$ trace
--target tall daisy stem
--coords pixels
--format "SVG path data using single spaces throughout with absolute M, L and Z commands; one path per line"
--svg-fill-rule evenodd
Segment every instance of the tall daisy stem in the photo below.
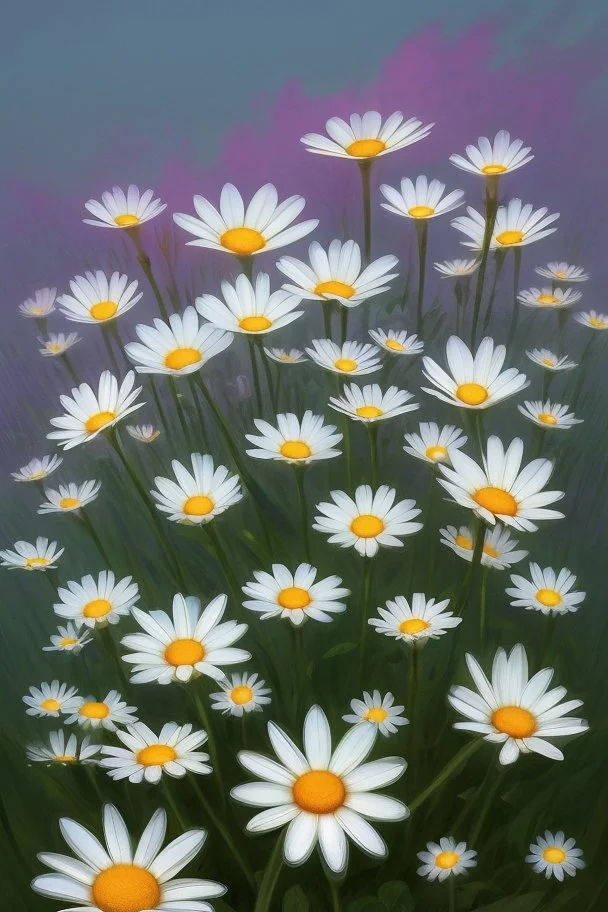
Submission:
M 263 403 L 258 369 L 255 351 L 255 343 L 249 334 L 247 338 L 249 346 L 251 368 L 256 400 L 256 404 L 259 416 L 261 417 L 263 413 Z
M 182 404 L 179 398 L 176 382 L 174 376 L 169 376 L 169 385 L 172 398 L 174 403 L 175 409 L 182 431 L 186 445 L 189 450 L 192 450 L 192 444 L 190 436 L 190 432 Z
M 485 333 L 489 325 L 492 316 L 498 283 L 506 257 L 505 251 L 501 250 L 496 250 L 494 260 L 494 274 L 487 307 L 483 322 L 483 332 Z
M 204 730 L 207 734 L 207 742 L 212 769 L 215 775 L 223 807 L 225 807 L 225 792 L 221 775 L 221 770 L 215 738 L 205 706 L 199 694 L 192 688 L 193 699 L 196 710 Z
M 378 488 L 378 450 L 377 441 L 379 428 L 377 422 L 370 422 L 368 425 L 368 431 L 370 451 L 371 484 L 374 491 Z
M 416 329 L 419 333 L 422 329 L 426 268 L 426 264 L 428 240 L 428 223 L 427 219 L 421 219 L 416 221 L 416 228 L 418 252 L 418 286 L 417 301 Z
M 371 258 L 372 240 L 371 229 L 372 231 L 371 216 L 371 160 L 364 160 L 359 162 L 359 167 L 361 176 L 362 188 L 363 214 L 364 244 L 364 260 L 366 265 L 370 264 Z
M 108 569 L 113 565 L 94 527 L 85 511 L 79 509 L 77 516 L 83 524 L 89 536 L 95 545 L 107 568 Z
M 331 340 L 331 328 L 332 306 L 332 302 L 328 300 L 324 300 L 322 304 L 323 316 L 324 334 L 327 339 Z
M 361 683 L 364 669 L 366 637 L 368 630 L 368 620 L 370 613 L 370 607 L 372 586 L 373 568 L 373 558 L 363 557 L 362 560 L 364 562 L 363 569 L 362 591 L 361 620 L 359 651 L 359 683 Z
M 183 833 L 189 829 L 188 824 L 178 806 L 171 792 L 171 788 L 164 775 L 161 784 L 162 791 L 171 810 L 179 824 L 179 825 Z
M 491 785 L 486 785 L 483 791 L 484 799 L 481 809 L 475 816 L 475 823 L 470 835 L 469 845 L 474 846 L 482 833 L 483 827 L 493 801 L 499 789 L 506 771 L 506 767 L 501 767 L 499 771 L 493 769 L 494 775 L 494 779 Z
M 468 743 L 453 757 L 424 790 L 417 795 L 409 805 L 410 812 L 413 813 L 450 779 L 460 768 L 481 746 L 483 742 L 483 738 L 476 738 Z
M 269 361 L 263 350 L 263 344 L 261 340 L 256 340 L 256 344 L 257 352 L 262 363 L 266 378 L 267 386 L 274 415 L 278 413 L 277 399 L 272 374 L 270 367 Z
M 148 281 L 158 305 L 161 316 L 165 322 L 169 322 L 169 315 L 158 283 L 154 275 L 150 258 L 146 252 L 143 245 L 140 234 L 140 230 L 136 227 L 127 231 L 128 234 L 135 246 L 138 261 Z
M 284 836 L 281 836 L 277 841 L 271 856 L 265 869 L 257 897 L 256 903 L 253 912 L 269 912 L 271 907 L 272 897 L 281 871 L 283 860 L 283 848 Z
M 488 571 L 488 567 L 482 566 L 481 571 L 480 596 L 479 629 L 480 652 L 483 653 L 485 643 L 486 621 L 487 597 Z
M 410 726 L 408 744 L 410 760 L 410 780 L 413 789 L 415 787 L 418 768 L 419 733 L 418 728 L 421 716 L 418 711 L 421 655 L 421 647 L 415 640 L 411 650 L 411 655 L 408 670 L 407 700 L 409 705 Z
M 309 530 L 308 510 L 306 500 L 304 484 L 304 468 L 294 465 L 293 468 L 298 494 L 300 518 L 300 526 L 301 542 L 304 554 L 307 562 L 311 564 L 311 552 Z
M 215 553 L 216 558 L 222 569 L 231 592 L 231 594 L 237 605 L 241 603 L 241 592 L 238 582 L 218 533 L 214 526 L 214 520 L 203 526 L 203 530 L 206 532 Z
M 456 912 L 456 877 L 452 875 L 448 877 L 449 904 L 448 906 L 449 912 Z
M 158 413 L 159 421 L 167 438 L 171 438 L 171 431 L 170 424 L 163 408 L 157 386 L 155 377 L 153 375 L 149 375 L 150 390 L 151 390 L 155 405 Z
M 104 343 L 109 360 L 111 368 L 117 378 L 120 378 L 123 372 L 120 368 L 113 348 L 110 328 L 107 324 L 102 327 L 102 335 Z
M 509 348 L 513 342 L 517 329 L 520 305 L 517 297 L 519 289 L 521 268 L 522 256 L 522 252 L 521 247 L 514 247 L 514 254 L 513 289 L 512 319 L 507 340 L 507 348 Z
M 343 305 L 339 305 L 340 316 L 341 338 L 341 342 L 342 346 L 346 342 L 348 330 L 349 308 Z
M 60 358 L 73 382 L 78 386 L 81 382 L 81 381 L 69 357 L 65 351 L 60 357 Z
M 99 629 L 99 634 L 100 640 L 104 649 L 115 665 L 117 670 L 121 686 L 123 692 L 128 691 L 130 687 L 123 663 L 120 656 L 115 642 L 113 638 L 108 625 Z
M 494 229 L 498 204 L 498 176 L 486 176 L 485 185 L 485 224 L 481 250 L 480 263 L 477 274 L 471 329 L 471 347 L 475 347 L 477 328 L 481 306 L 490 245 Z

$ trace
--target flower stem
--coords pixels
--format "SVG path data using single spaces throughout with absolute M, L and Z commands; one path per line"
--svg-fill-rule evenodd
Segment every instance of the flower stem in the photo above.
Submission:
M 311 564 L 311 550 L 310 543 L 308 513 L 304 485 L 304 467 L 299 467 L 294 464 L 293 468 L 298 494 L 300 518 L 300 527 L 303 551 L 307 562 Z
M 452 873 L 448 878 L 449 902 L 449 907 L 448 905 L 449 912 L 456 912 L 456 878 Z
M 282 854 L 284 837 L 282 835 L 276 843 L 263 875 L 253 912 L 269 912 L 271 906 L 272 896 L 278 880 L 282 866 L 283 860 Z
M 111 335 L 109 326 L 107 324 L 102 327 L 102 335 L 107 354 L 109 359 L 111 368 L 116 377 L 120 378 L 122 372 L 118 364 L 111 340 Z
M 225 807 L 225 793 L 221 776 L 221 772 L 216 743 L 208 714 L 200 696 L 192 685 L 191 690 L 196 710 L 208 739 L 207 741 L 212 768 L 217 780 L 218 788 L 221 798 L 223 807 Z
M 479 630 L 480 652 L 483 652 L 485 640 L 486 620 L 487 594 L 488 571 L 488 567 L 482 566 L 481 571 L 480 600 L 479 625 Z
M 418 286 L 417 303 L 416 326 L 417 331 L 420 332 L 423 320 L 423 310 L 425 283 L 426 265 L 428 238 L 428 223 L 426 219 L 416 220 L 416 226 L 418 253 Z
M 77 517 L 81 520 L 88 534 L 94 543 L 99 553 L 106 565 L 107 570 L 111 567 L 112 563 L 92 523 L 84 510 L 79 510 L 77 513 Z
M 498 249 L 495 253 L 494 268 L 494 275 L 486 311 L 483 323 L 483 332 L 485 333 L 489 325 L 493 310 L 499 278 L 505 261 L 506 252 Z
M 475 345 L 477 330 L 477 324 L 479 318 L 489 251 L 495 223 L 498 204 L 498 178 L 494 176 L 486 176 L 485 217 L 485 224 L 481 250 L 480 263 L 477 274 L 471 329 L 471 348 Z
M 341 304 L 339 307 L 340 316 L 341 338 L 341 342 L 342 346 L 346 342 L 348 330 L 349 309 Z
M 182 431 L 186 445 L 189 450 L 192 450 L 192 445 L 190 437 L 190 433 L 182 405 L 180 401 L 174 376 L 169 376 L 169 385 L 175 408 Z
M 185 832 L 189 829 L 188 824 L 178 806 L 171 792 L 171 788 L 164 774 L 161 783 L 161 787 L 168 804 L 172 812 L 176 818 L 182 831 Z
M 108 625 L 99 629 L 99 634 L 100 640 L 104 649 L 116 666 L 122 690 L 129 691 L 130 687 L 122 661 L 117 649 L 116 644 L 111 633 Z
M 141 239 L 140 232 L 138 228 L 127 230 L 127 233 L 133 242 L 137 253 L 137 259 L 148 281 L 158 305 L 161 316 L 165 322 L 169 323 L 169 315 L 163 299 L 163 297 L 153 272 L 150 258 L 144 248 Z
M 255 352 L 255 342 L 249 334 L 247 338 L 249 346 L 250 357 L 253 381 L 256 399 L 256 404 L 259 415 L 261 417 L 263 413 L 263 405 L 259 375 Z
M 434 793 L 444 785 L 458 770 L 480 747 L 484 739 L 478 738 L 468 743 L 453 757 L 424 790 L 417 795 L 409 805 L 410 812 L 413 813 Z
M 364 261 L 367 265 L 371 260 L 371 248 L 372 244 L 371 235 L 371 160 L 364 160 L 359 162 L 359 167 L 361 176 L 362 186 L 363 216 L 364 240 Z
M 276 394 L 269 362 L 263 350 L 263 344 L 261 340 L 256 340 L 256 347 L 263 366 L 266 377 L 268 391 L 270 398 L 274 414 L 277 414 L 278 408 Z
M 367 622 L 370 613 L 370 609 L 373 569 L 373 558 L 363 557 L 363 571 L 362 590 L 363 594 L 361 612 L 361 621 L 359 651 L 359 681 L 361 681 L 364 668 L 366 636 L 368 628 Z
M 378 488 L 378 452 L 377 441 L 379 428 L 377 423 L 372 422 L 368 424 L 368 429 L 370 452 L 371 484 L 374 491 Z
M 171 438 L 171 431 L 169 422 L 163 409 L 156 383 L 156 378 L 152 375 L 148 375 L 150 387 L 157 411 L 160 423 L 167 438 Z
M 73 382 L 78 386 L 81 382 L 81 381 L 69 357 L 65 351 L 60 357 L 60 358 L 64 365 Z
M 517 296 L 519 288 L 520 277 L 522 257 L 522 251 L 520 247 L 515 247 L 514 252 L 513 293 L 513 303 L 512 318 L 507 341 L 507 348 L 509 348 L 513 342 L 517 329 L 519 314 L 519 304 Z

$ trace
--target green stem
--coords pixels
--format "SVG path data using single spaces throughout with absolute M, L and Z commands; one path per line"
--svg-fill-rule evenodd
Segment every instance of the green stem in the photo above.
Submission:
M 191 398 L 193 402 L 199 426 L 198 428 L 205 452 L 209 453 L 211 451 L 211 447 L 205 424 L 205 417 L 202 410 L 200 401 L 197 392 L 194 378 L 190 375 L 189 379 L 191 392 Z
M 541 654 L 541 667 L 543 667 L 548 660 L 550 647 L 554 636 L 557 619 L 557 613 L 552 613 L 546 620 L 545 629 Z
M 506 257 L 505 251 L 501 250 L 497 250 L 495 253 L 495 259 L 494 274 L 488 303 L 483 323 L 483 332 L 485 333 L 489 325 L 491 318 L 496 295 L 497 287 L 498 283 Z
M 163 408 L 156 383 L 156 378 L 152 375 L 148 375 L 150 387 L 155 404 L 158 413 L 159 421 L 167 438 L 171 439 L 171 432 L 170 425 Z
M 169 323 L 169 315 L 159 286 L 152 269 L 151 261 L 142 244 L 140 233 L 138 227 L 127 231 L 136 248 L 137 256 L 138 261 L 148 281 L 158 305 L 161 316 L 165 322 Z
M 191 691 L 197 713 L 208 738 L 207 743 L 213 772 L 217 780 L 218 790 L 220 794 L 223 806 L 225 806 L 225 792 L 222 779 L 221 770 L 216 743 L 208 714 L 201 698 L 191 684 Z
M 237 258 L 241 266 L 243 272 L 250 282 L 252 282 L 253 270 L 253 255 L 245 255 L 243 256 L 238 256 Z
M 171 792 L 170 786 L 165 775 L 164 774 L 161 783 L 162 791 L 172 812 L 176 818 L 183 833 L 186 832 L 189 828 L 188 824 L 180 810 Z
M 488 571 L 488 567 L 482 566 L 481 571 L 480 600 L 479 627 L 480 653 L 483 653 L 485 640 L 486 620 L 487 593 Z
M 304 482 L 304 474 L 305 468 L 295 465 L 293 467 L 298 494 L 300 519 L 300 530 L 304 554 L 307 562 L 311 564 L 311 552 L 309 530 L 308 512 L 305 493 Z
M 448 905 L 449 912 L 456 912 L 456 877 L 452 874 L 448 877 L 449 901 L 449 907 Z
M 324 300 L 322 304 L 323 316 L 324 330 L 324 334 L 327 339 L 331 340 L 331 328 L 332 306 L 332 301 Z
M 341 912 L 342 905 L 341 904 L 338 885 L 326 869 L 326 874 L 329 888 L 329 892 L 332 912 Z
M 264 873 L 253 912 L 270 912 L 272 897 L 281 871 L 283 860 L 282 854 L 284 837 L 282 835 L 277 841 L 271 856 L 265 869 Z
M 108 570 L 112 566 L 112 562 L 109 557 L 92 523 L 84 510 L 78 510 L 77 515 L 83 524 L 88 534 L 94 543 Z
M 363 216 L 364 238 L 364 261 L 366 265 L 370 263 L 371 259 L 371 249 L 372 245 L 371 232 L 371 160 L 364 160 L 359 162 L 359 167 L 361 176 L 362 186 Z
M 411 655 L 408 670 L 408 688 L 407 699 L 409 706 L 410 723 L 408 745 L 410 760 L 410 778 L 412 789 L 416 784 L 418 766 L 417 762 L 418 758 L 418 726 L 420 715 L 418 711 L 421 652 L 421 647 L 414 643 L 410 651 Z
M 489 251 L 495 223 L 498 204 L 498 178 L 494 176 L 487 176 L 485 186 L 486 190 L 485 203 L 485 222 L 479 267 L 477 273 L 471 330 L 471 347 L 474 347 L 476 341 L 477 325 L 479 318 Z
M 575 410 L 583 388 L 587 374 L 587 370 L 590 362 L 590 357 L 592 353 L 592 348 L 599 333 L 595 330 L 589 330 L 590 336 L 581 354 L 579 361 L 579 373 L 576 386 L 572 398 L 572 409 Z
M 484 789 L 484 801 L 480 811 L 476 816 L 475 820 L 475 824 L 471 833 L 469 844 L 472 848 L 475 846 L 482 832 L 484 823 L 497 792 L 503 779 L 505 772 L 505 767 L 501 767 L 501 769 L 495 774 L 494 781 L 491 786 Z
M 513 289 L 513 303 L 512 318 L 507 341 L 507 348 L 509 349 L 514 339 L 517 329 L 520 307 L 517 295 L 518 296 L 521 269 L 522 255 L 522 251 L 521 247 L 514 247 L 514 254 Z
M 207 535 L 211 543 L 217 559 L 224 573 L 233 598 L 238 606 L 241 601 L 241 591 L 237 580 L 217 530 L 214 526 L 214 520 L 210 520 L 212 521 L 202 526 L 203 530 Z
M 368 630 L 368 619 L 370 612 L 370 607 L 372 584 L 373 558 L 363 557 L 363 571 L 362 590 L 363 594 L 361 610 L 361 621 L 359 651 L 359 681 L 361 681 L 363 675 L 365 656 L 366 635 Z
M 176 382 L 174 376 L 169 376 L 169 385 L 171 394 L 187 448 L 192 451 L 192 445 L 190 437 L 190 433 L 182 405 L 179 398 Z
M 342 346 L 346 342 L 348 330 L 349 310 L 346 306 L 340 304 L 339 308 L 340 314 L 341 338 L 341 342 Z
M 130 687 L 125 670 L 124 665 L 119 654 L 108 625 L 99 629 L 99 636 L 104 649 L 115 665 L 117 669 L 120 682 L 123 693 L 131 688 Z
M 483 738 L 476 738 L 468 743 L 453 757 L 424 790 L 417 795 L 409 805 L 410 812 L 413 813 L 434 793 L 444 785 L 451 777 L 481 746 L 483 742 Z
M 422 327 L 426 268 L 426 261 L 428 241 L 428 222 L 426 219 L 416 220 L 416 227 L 418 251 L 418 284 L 417 305 L 416 328 L 419 333 Z
M 64 365 L 73 382 L 78 386 L 81 382 L 81 381 L 68 355 L 64 352 L 60 357 L 60 358 Z
M 250 358 L 257 408 L 259 416 L 261 417 L 263 413 L 263 405 L 260 381 L 255 353 L 255 343 L 250 334 L 247 338 L 249 346 Z
M 379 428 L 377 422 L 372 422 L 368 424 L 368 431 L 370 451 L 371 483 L 374 492 L 378 486 L 378 452 L 377 441 Z
M 269 362 L 263 350 L 263 344 L 261 340 L 256 340 L 256 347 L 263 366 L 266 377 L 267 386 L 274 414 L 278 412 L 277 400 L 271 371 Z
M 109 359 L 111 368 L 118 380 L 122 374 L 122 372 L 118 364 L 112 344 L 110 327 L 107 324 L 102 327 L 102 335 L 107 354 Z

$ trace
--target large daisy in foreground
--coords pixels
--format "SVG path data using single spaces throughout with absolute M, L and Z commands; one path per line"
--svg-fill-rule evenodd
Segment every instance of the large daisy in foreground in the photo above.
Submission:
M 404 121 L 402 112 L 396 111 L 383 121 L 379 112 L 369 111 L 362 115 L 352 114 L 348 122 L 338 117 L 333 117 L 326 121 L 327 136 L 314 133 L 305 134 L 300 140 L 312 153 L 357 160 L 372 159 L 406 147 L 426 137 L 430 132 L 434 124 L 425 125 L 414 117 Z
M 265 273 L 258 273 L 253 284 L 243 272 L 237 277 L 234 285 L 227 281 L 221 283 L 223 301 L 213 295 L 205 294 L 195 300 L 195 305 L 201 316 L 219 329 L 254 336 L 267 334 L 288 325 L 302 315 L 303 311 L 294 310 L 300 303 L 301 298 L 281 289 L 271 293 L 269 276 Z
M 172 460 L 172 467 L 176 481 L 157 475 L 154 480 L 156 488 L 150 492 L 155 501 L 158 510 L 167 514 L 169 520 L 191 525 L 204 525 L 241 500 L 243 496 L 239 476 L 231 475 L 226 467 L 221 465 L 215 467 L 212 456 L 193 453 L 191 457 L 191 472 L 177 460 Z
M 72 389 L 71 396 L 64 395 L 60 396 L 60 401 L 67 414 L 51 419 L 50 424 L 60 429 L 47 434 L 47 439 L 55 439 L 66 450 L 94 439 L 102 431 L 108 430 L 129 414 L 142 407 L 145 403 L 135 401 L 141 391 L 141 386 L 134 389 L 135 373 L 130 371 L 119 386 L 118 380 L 111 372 L 106 370 L 100 376 L 97 395 L 86 382 Z
M 85 223 L 96 227 L 132 229 L 162 213 L 166 208 L 166 204 L 162 204 L 160 199 L 154 199 L 154 190 L 148 189 L 142 193 L 136 185 L 129 185 L 126 194 L 119 186 L 114 186 L 112 190 L 103 192 L 101 202 L 92 199 L 85 202 L 85 207 L 96 219 L 82 219 Z

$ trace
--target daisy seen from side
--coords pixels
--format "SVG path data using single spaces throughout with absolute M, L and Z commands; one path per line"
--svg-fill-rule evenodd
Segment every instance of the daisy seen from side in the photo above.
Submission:
M 69 282 L 71 295 L 65 294 L 57 298 L 61 312 L 68 320 L 84 323 L 105 323 L 118 318 L 135 306 L 143 296 L 142 292 L 137 293 L 139 283 L 135 280 L 129 282 L 128 277 L 116 271 L 108 277 L 102 270 L 87 271 L 84 276 L 79 275 Z
M 535 210 L 532 204 L 523 204 L 519 198 L 509 200 L 507 205 L 498 206 L 490 247 L 491 250 L 497 250 L 525 246 L 540 240 L 556 231 L 557 227 L 550 227 L 559 217 L 559 213 L 552 213 L 545 207 Z M 482 249 L 485 229 L 485 217 L 471 207 L 467 207 L 467 216 L 458 216 L 450 224 L 470 239 L 460 243 L 477 251 Z
M 463 190 L 455 190 L 444 196 L 445 184 L 438 180 L 430 180 L 424 175 L 419 175 L 414 182 L 408 178 L 401 179 L 399 191 L 388 184 L 382 184 L 380 188 L 381 193 L 387 202 L 381 202 L 382 208 L 399 216 L 416 220 L 423 219 L 430 219 L 447 213 L 462 205 L 464 194 Z
M 95 762 L 100 749 L 99 745 L 90 743 L 89 737 L 82 738 L 80 743 L 76 734 L 71 734 L 67 737 L 64 729 L 49 733 L 47 742 L 37 742 L 28 745 L 26 749 L 27 760 L 31 762 L 41 762 L 49 764 L 56 763 L 63 765 L 78 763 Z
M 254 579 L 241 588 L 248 598 L 243 603 L 243 607 L 260 614 L 262 620 L 275 617 L 290 621 L 297 628 L 307 619 L 324 622 L 331 622 L 332 615 L 346 611 L 346 603 L 342 600 L 350 595 L 350 590 L 341 586 L 342 580 L 335 575 L 317 580 L 318 569 L 303 562 L 293 572 L 281 564 L 273 564 L 271 573 L 260 571 L 253 571 Z
M 264 335 L 288 325 L 304 313 L 295 309 L 301 303 L 299 297 L 280 289 L 271 293 L 269 276 L 265 273 L 257 273 L 254 283 L 243 273 L 237 277 L 234 285 L 227 281 L 222 282 L 221 286 L 223 301 L 213 295 L 205 294 L 196 299 L 196 307 L 201 316 L 215 327 L 229 332 L 246 334 L 253 336 Z
M 519 303 L 528 308 L 551 310 L 562 310 L 570 307 L 582 298 L 582 294 L 571 289 L 549 288 L 538 288 L 534 287 L 529 289 L 519 292 L 517 296 Z
M 491 141 L 488 137 L 479 137 L 477 145 L 469 144 L 466 148 L 466 157 L 458 154 L 450 154 L 450 162 L 460 169 L 486 177 L 499 177 L 504 174 L 518 169 L 531 161 L 535 157 L 530 154 L 532 147 L 525 147 L 523 141 L 519 139 L 512 139 L 508 131 L 500 129 Z
M 162 432 L 151 424 L 145 424 L 143 425 L 127 425 L 126 429 L 131 437 L 141 443 L 146 444 L 154 442 L 160 435 Z
M 316 339 L 311 342 L 312 347 L 306 348 L 306 352 L 313 362 L 319 366 L 334 373 L 355 376 L 375 372 L 381 369 L 381 363 L 376 345 L 348 341 L 340 345 L 328 339 Z
M 38 341 L 44 346 L 38 350 L 43 357 L 56 357 L 65 354 L 65 352 L 81 340 L 77 333 L 49 333 L 47 340 L 39 337 Z
M 37 512 L 42 515 L 50 513 L 75 512 L 86 506 L 97 498 L 102 483 L 94 480 L 88 480 L 81 484 L 71 483 L 64 485 L 59 485 L 58 489 L 45 488 L 46 501 L 41 504 Z
M 536 267 L 535 272 L 541 276 L 555 282 L 566 283 L 575 283 L 587 281 L 590 277 L 583 267 L 571 265 L 564 261 L 554 261 L 549 263 L 544 267 Z
M 430 132 L 434 124 L 425 125 L 414 117 L 404 120 L 403 114 L 397 110 L 384 120 L 379 112 L 369 111 L 362 115 L 352 114 L 347 122 L 339 117 L 331 117 L 326 123 L 327 136 L 315 133 L 307 133 L 300 140 L 312 153 L 362 161 L 373 159 L 404 148 L 425 138 Z
M 571 370 L 579 365 L 575 362 L 570 360 L 567 355 L 559 356 L 547 349 L 543 348 L 535 348 L 530 351 L 526 351 L 526 355 L 531 361 L 548 370 L 552 371 Z
M 342 452 L 334 447 L 342 442 L 343 436 L 334 425 L 325 425 L 323 415 L 316 415 L 311 411 L 306 411 L 301 420 L 293 413 L 276 415 L 277 428 L 262 419 L 254 419 L 254 423 L 260 435 L 245 434 L 246 439 L 255 446 L 245 451 L 248 455 L 255 458 L 283 461 L 293 465 L 305 465 L 315 461 L 337 457 Z
M 29 571 L 46 571 L 56 569 L 57 562 L 64 552 L 65 548 L 58 548 L 57 542 L 39 536 L 34 544 L 24 541 L 15 542 L 13 549 L 0 550 L 0 565 L 9 569 L 23 569 Z
M 63 458 L 58 455 L 54 454 L 40 458 L 35 457 L 17 471 L 10 473 L 16 482 L 38 482 L 52 474 L 63 463 Z
M 417 334 L 409 334 L 405 331 L 401 331 L 377 329 L 378 330 L 369 330 L 369 335 L 377 346 L 394 355 L 403 356 L 409 356 L 421 354 L 424 348 L 423 342 L 419 340 Z
M 308 360 L 303 351 L 294 348 L 290 349 L 276 348 L 277 347 L 269 348 L 264 347 L 264 352 L 267 357 L 279 364 L 297 364 L 305 362 Z
M 479 267 L 479 259 L 455 259 L 452 260 L 434 263 L 434 268 L 440 273 L 443 278 L 466 278 L 471 276 Z
M 361 387 L 353 383 L 345 385 L 342 391 L 342 396 L 329 398 L 329 406 L 333 409 L 356 421 L 371 424 L 401 415 L 419 409 L 419 403 L 411 402 L 413 394 L 391 385 L 384 393 L 378 384 L 369 384 Z
M 51 645 L 42 647 L 44 651 L 50 651 L 69 652 L 77 654 L 87 645 L 93 640 L 89 632 L 85 630 L 79 630 L 73 623 L 68 623 L 65 627 L 59 626 L 56 634 L 50 636 Z
M 518 542 L 511 536 L 510 531 L 499 524 L 495 524 L 492 528 L 486 528 L 481 558 L 481 564 L 486 567 L 503 570 L 522 560 L 528 555 L 528 551 L 517 549 Z M 457 555 L 470 563 L 473 559 L 474 551 L 474 532 L 469 526 L 449 526 L 440 530 L 440 540 L 442 544 L 448 547 Z
M 109 430 L 129 414 L 142 407 L 145 403 L 136 401 L 141 391 L 141 387 L 134 388 L 135 372 L 129 371 L 120 384 L 112 372 L 105 370 L 100 377 L 96 394 L 88 383 L 83 383 L 71 390 L 71 396 L 61 395 L 59 399 L 67 414 L 51 419 L 50 424 L 59 429 L 47 433 L 47 438 L 56 440 L 66 450 L 93 440 L 100 432 Z
M 168 520 L 193 525 L 204 525 L 244 498 L 239 477 L 230 474 L 228 469 L 222 465 L 215 467 L 212 456 L 193 453 L 191 457 L 191 472 L 177 460 L 172 460 L 171 464 L 176 481 L 157 475 L 154 480 L 155 488 L 150 492 L 156 503 L 157 510 L 167 514 Z
M 154 199 L 154 191 L 150 189 L 145 190 L 142 194 L 136 185 L 130 184 L 126 193 L 119 186 L 114 186 L 111 191 L 102 192 L 101 202 L 91 199 L 85 203 L 85 208 L 96 218 L 92 219 L 83 219 L 84 223 L 97 227 L 109 228 L 134 229 L 140 225 L 160 215 L 166 208 L 159 198 Z
M 201 369 L 209 360 L 226 349 L 233 340 L 233 335 L 209 324 L 199 324 L 199 317 L 195 308 L 189 305 L 182 314 L 171 314 L 167 323 L 157 318 L 153 320 L 153 326 L 138 324 L 135 331 L 140 341 L 127 343 L 124 351 L 138 373 L 164 374 L 176 377 L 190 374 Z
M 547 616 L 559 615 L 577 611 L 580 604 L 584 601 L 586 593 L 582 591 L 572 591 L 577 578 L 569 569 L 563 568 L 558 572 L 549 567 L 543 569 L 536 563 L 532 562 L 529 566 L 529 577 L 518 575 L 511 575 L 512 586 L 504 591 L 510 597 L 512 606 L 538 611 Z
M 55 304 L 57 292 L 56 288 L 45 287 L 36 291 L 33 297 L 28 298 L 24 302 L 20 304 L 18 309 L 20 314 L 25 317 L 34 319 L 43 320 L 56 310 Z
M 57 596 L 61 601 L 52 606 L 55 614 L 74 623 L 78 629 L 83 627 L 94 628 L 117 624 L 121 618 L 130 614 L 140 597 L 138 586 L 130 575 L 117 581 L 114 572 L 104 570 L 99 573 L 96 581 L 92 575 L 86 575 L 79 581 L 69 581 L 66 586 L 57 588 Z
M 537 425 L 546 429 L 554 429 L 567 430 L 584 421 L 581 419 L 577 419 L 573 412 L 568 411 L 569 407 L 568 405 L 546 401 L 536 400 L 534 401 L 526 401 L 522 404 L 518 405 L 518 409 L 523 416 Z
M 592 310 L 588 312 L 579 312 L 574 314 L 574 318 L 577 322 L 586 327 L 598 331 L 604 331 L 608 329 L 608 315 Z
M 436 422 L 421 422 L 419 426 L 419 433 L 408 433 L 404 435 L 407 446 L 403 446 L 404 451 L 410 455 L 429 463 L 434 464 L 441 462 L 449 463 L 451 450 L 460 448 L 466 444 L 468 437 L 462 433 L 462 429 L 452 425 L 439 426 Z

